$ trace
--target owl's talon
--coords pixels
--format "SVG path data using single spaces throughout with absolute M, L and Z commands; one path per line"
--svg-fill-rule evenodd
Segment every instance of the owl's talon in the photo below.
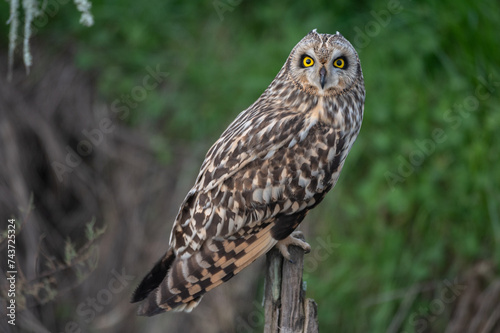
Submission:
M 294 263 L 291 259 L 290 254 L 288 248 L 288 246 L 292 245 L 297 246 L 303 249 L 305 253 L 309 253 L 311 250 L 311 246 L 306 242 L 301 239 L 297 238 L 298 237 L 302 237 L 303 239 L 303 235 L 301 231 L 295 231 L 286 238 L 279 241 L 276 245 L 278 249 L 284 258 L 288 260 L 289 262 Z
M 288 250 L 288 245 L 285 243 L 283 243 L 284 240 L 277 242 L 277 245 L 276 245 L 282 256 L 286 259 L 291 262 L 290 254 Z M 287 237 L 285 240 L 288 239 Z
M 310 253 L 311 249 L 311 246 L 305 240 L 305 238 L 302 232 L 303 231 L 297 230 L 293 232 L 292 233 L 289 237 L 291 236 L 293 240 L 292 246 L 293 245 L 300 247 L 304 250 L 305 253 Z

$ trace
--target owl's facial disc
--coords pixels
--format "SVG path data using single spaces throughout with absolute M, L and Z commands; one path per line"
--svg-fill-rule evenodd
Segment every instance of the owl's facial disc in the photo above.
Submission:
M 303 72 L 297 78 L 298 83 L 308 92 L 313 92 L 316 94 L 321 96 L 330 94 L 335 90 L 344 90 L 349 84 L 349 66 L 350 60 L 342 53 L 338 52 L 334 52 L 326 59 L 317 56 L 314 51 L 310 50 L 311 55 L 307 54 L 302 55 L 299 72 Z
M 319 34 L 314 32 L 304 38 L 297 46 L 292 53 L 289 63 L 289 73 L 291 78 L 297 85 L 302 90 L 309 94 L 321 96 L 334 95 L 338 94 L 350 88 L 360 75 L 359 60 L 356 52 L 350 43 L 343 37 L 339 34 L 335 35 Z

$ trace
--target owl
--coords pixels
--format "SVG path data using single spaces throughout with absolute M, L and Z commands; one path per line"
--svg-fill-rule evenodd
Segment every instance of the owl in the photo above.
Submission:
M 142 302 L 137 314 L 151 316 L 171 309 L 190 311 L 198 304 L 205 293 L 228 280 L 276 245 L 285 258 L 290 259 L 288 245 L 298 245 L 308 252 L 311 246 L 295 237 L 295 230 L 310 211 L 323 200 L 325 194 L 335 186 L 347 156 L 359 132 L 363 117 L 365 94 L 364 81 L 359 58 L 353 46 L 340 34 L 321 34 L 313 29 L 294 47 L 282 68 L 266 90 L 252 105 L 238 115 L 207 153 L 194 185 L 181 205 L 171 233 L 168 250 L 145 277 L 133 294 L 132 302 Z

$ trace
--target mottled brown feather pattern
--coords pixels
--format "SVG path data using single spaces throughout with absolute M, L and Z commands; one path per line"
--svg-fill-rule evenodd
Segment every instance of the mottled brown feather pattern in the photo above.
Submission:
M 335 185 L 348 153 L 360 129 L 365 97 L 363 78 L 357 54 L 348 41 L 339 34 L 329 35 L 312 31 L 295 46 L 283 67 L 271 84 L 255 103 L 238 115 L 207 153 L 195 183 L 180 207 L 170 238 L 170 250 L 143 281 L 134 295 L 133 301 L 145 300 L 138 314 L 151 315 L 173 309 L 190 311 L 198 303 L 205 292 L 226 281 L 293 232 L 309 211 L 321 201 L 326 193 Z M 300 61 L 304 54 L 313 57 L 316 67 L 302 68 Z M 347 66 L 343 69 L 333 68 L 333 61 L 338 57 L 344 58 Z M 320 85 L 319 70 L 324 67 L 327 73 L 325 86 Z

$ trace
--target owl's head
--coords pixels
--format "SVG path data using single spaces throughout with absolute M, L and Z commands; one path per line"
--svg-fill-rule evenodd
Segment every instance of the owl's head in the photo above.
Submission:
M 360 63 L 357 53 L 351 44 L 338 31 L 335 35 L 317 33 L 315 29 L 305 36 L 293 49 L 286 63 L 286 72 L 290 79 L 303 91 L 311 95 L 322 96 L 337 95 L 342 93 L 352 87 L 358 79 L 362 79 L 362 75 Z

